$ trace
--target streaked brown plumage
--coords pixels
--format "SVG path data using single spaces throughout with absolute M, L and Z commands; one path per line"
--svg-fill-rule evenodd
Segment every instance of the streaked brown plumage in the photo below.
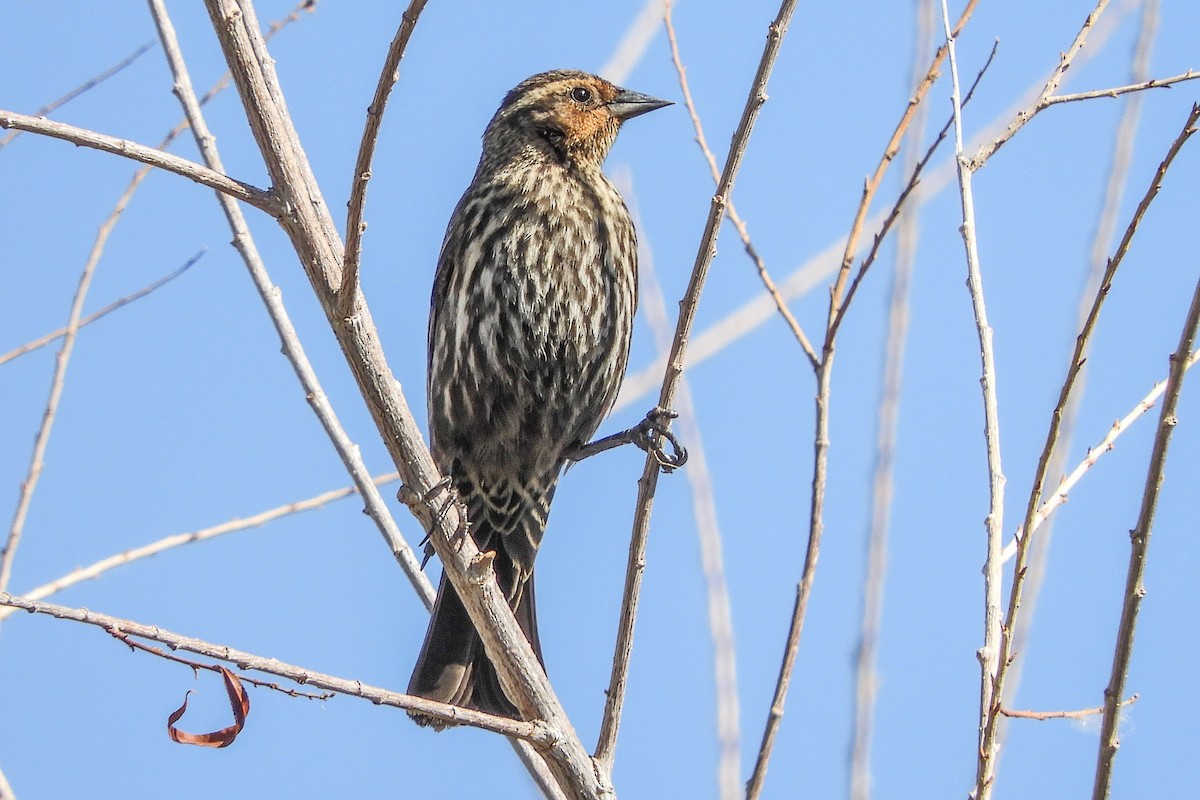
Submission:
M 534 75 L 509 92 L 484 133 L 482 156 L 473 180 L 454 211 L 443 244 L 434 285 L 429 330 L 428 403 L 433 454 L 443 472 L 450 476 L 467 512 L 471 534 L 482 551 L 494 551 L 496 578 L 540 661 L 541 657 L 534 604 L 533 566 L 558 478 L 571 452 L 588 441 L 611 408 L 625 372 L 636 300 L 636 237 L 622 197 L 600 170 L 623 121 L 669 103 L 622 89 L 587 73 L 563 70 Z M 460 599 L 443 576 L 425 641 L 407 691 L 412 694 L 516 718 L 518 711 L 506 696 Z M 443 727 L 437 720 L 414 714 L 417 722 Z

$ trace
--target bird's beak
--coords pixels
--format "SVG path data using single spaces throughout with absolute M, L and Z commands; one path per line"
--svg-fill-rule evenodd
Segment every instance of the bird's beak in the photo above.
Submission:
M 655 98 L 641 93 L 622 89 L 615 98 L 606 104 L 609 111 L 616 119 L 623 121 L 672 104 L 672 102 Z

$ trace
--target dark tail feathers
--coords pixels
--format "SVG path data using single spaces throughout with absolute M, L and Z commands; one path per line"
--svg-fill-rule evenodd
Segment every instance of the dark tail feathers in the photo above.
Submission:
M 515 719 L 521 718 L 516 708 L 503 691 L 496 671 L 486 654 L 483 644 L 461 600 L 443 574 L 422 649 L 408 686 L 407 693 Z M 537 629 L 532 574 L 519 594 L 514 613 L 519 625 L 531 644 L 541 664 L 542 655 Z M 411 718 L 419 724 L 440 730 L 454 724 L 415 712 L 409 712 Z

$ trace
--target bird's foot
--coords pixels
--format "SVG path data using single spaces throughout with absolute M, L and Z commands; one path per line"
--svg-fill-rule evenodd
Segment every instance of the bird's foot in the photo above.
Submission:
M 664 473 L 669 473 L 685 464 L 688 457 L 687 451 L 670 429 L 670 422 L 678 416 L 677 412 L 656 406 L 636 425 L 624 431 L 594 441 L 578 448 L 567 456 L 571 462 L 576 462 L 624 444 L 632 444 L 653 456 Z M 669 443 L 671 452 L 665 449 Z
M 669 473 L 685 464 L 688 458 L 688 453 L 670 428 L 671 421 L 678 417 L 678 412 L 657 406 L 648 412 L 645 418 L 637 425 L 630 429 L 633 443 L 642 450 L 652 455 L 658 463 L 664 473 Z M 666 453 L 666 444 L 670 444 L 671 454 Z
M 460 523 L 454 535 L 454 544 L 456 548 L 469 530 L 469 522 L 451 477 L 447 475 L 443 477 L 424 493 L 420 493 L 406 485 L 402 485 L 397 493 L 398 499 L 412 510 L 421 521 L 426 531 L 426 535 L 417 546 L 425 548 L 421 566 L 422 570 L 435 553 L 431 541 L 432 530 L 441 526 L 451 509 L 458 506 L 459 510 Z

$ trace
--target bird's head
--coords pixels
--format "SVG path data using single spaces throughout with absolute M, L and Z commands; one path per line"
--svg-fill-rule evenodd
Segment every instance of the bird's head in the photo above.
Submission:
M 672 103 L 620 88 L 597 76 L 574 70 L 558 70 L 535 75 L 525 80 L 507 94 L 484 134 L 485 152 L 502 157 L 531 149 L 561 162 L 576 161 L 599 165 L 606 158 L 623 121 Z

